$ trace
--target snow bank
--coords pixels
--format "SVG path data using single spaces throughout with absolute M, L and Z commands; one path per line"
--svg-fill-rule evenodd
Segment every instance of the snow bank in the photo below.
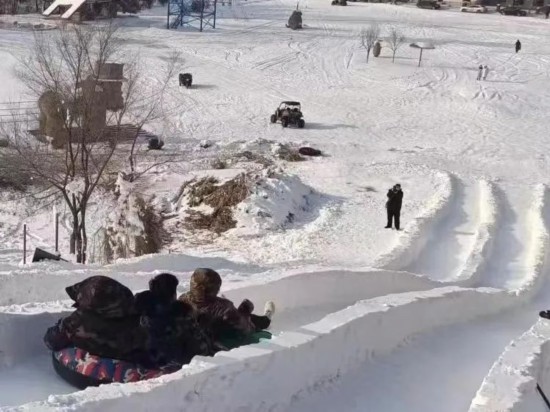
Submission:
M 528 213 L 528 219 L 530 231 L 528 254 L 526 260 L 527 269 L 525 279 L 521 286 L 514 292 L 517 294 L 526 294 L 531 297 L 539 291 L 544 281 L 543 270 L 546 265 L 548 256 L 547 255 L 549 234 L 543 214 L 545 206 L 548 202 L 547 193 L 545 185 L 541 184 L 534 189 L 533 201 Z
M 193 270 L 198 267 L 210 267 L 216 269 L 225 277 L 238 271 L 240 277 L 248 277 L 252 275 L 262 274 L 266 269 L 256 265 L 234 262 L 223 258 L 194 256 L 179 254 L 169 254 L 167 255 L 152 255 L 129 259 L 119 263 L 102 267 L 90 265 L 86 266 L 67 263 L 39 263 L 17 270 L 5 272 L 0 272 L 0 305 L 22 304 L 28 302 L 44 302 L 68 298 L 65 292 L 66 287 L 93 275 L 101 275 L 110 276 L 133 290 L 139 290 L 147 288 L 147 283 L 150 277 L 164 271 L 168 271 L 175 274 L 183 284 L 187 282 Z
M 65 288 L 90 276 L 97 275 L 107 275 L 122 283 L 132 289 L 137 290 L 145 289 L 150 276 L 136 274 L 116 273 L 111 273 L 104 271 L 99 271 L 75 270 L 73 271 L 62 271 L 58 273 L 46 273 L 35 271 L 25 271 L 6 274 L 0 274 L 0 290 L 2 290 L 0 297 L 0 304 L 5 305 L 20 304 L 31 301 L 44 302 L 67 298 Z
M 321 318 L 327 313 L 324 308 L 334 308 L 341 309 L 353 304 L 359 300 L 392 293 L 428 289 L 439 285 L 427 278 L 403 272 L 394 272 L 379 270 L 365 271 L 327 270 L 319 272 L 312 268 L 310 272 L 298 271 L 284 274 L 272 273 L 274 279 L 268 282 L 264 279 L 248 282 L 236 282 L 228 285 L 231 289 L 224 292 L 225 296 L 238 304 L 247 297 L 256 305 L 260 313 L 266 301 L 275 300 L 277 307 L 277 315 L 273 326 L 279 330 L 286 329 L 288 325 L 294 325 L 301 319 L 292 319 L 294 314 L 305 308 L 319 307 L 322 309 L 306 311 L 307 315 L 299 326 Z M 47 328 L 55 324 L 57 320 L 71 312 L 72 300 L 6 306 L 0 308 L 0 366 L 11 366 L 20 361 L 47 352 L 41 340 Z
M 480 216 L 474 245 L 470 254 L 467 259 L 461 272 L 457 279 L 457 284 L 464 286 L 471 286 L 476 284 L 487 266 L 489 257 L 493 251 L 494 240 L 496 232 L 496 224 L 499 212 L 497 204 L 494 185 L 486 181 L 480 181 L 478 189 L 479 191 L 479 212 Z
M 550 390 L 550 321 L 540 319 L 532 328 L 510 344 L 492 367 L 473 400 L 470 407 L 469 412 L 542 412 L 547 410 L 540 395 L 536 388 L 537 382 L 548 397 Z
M 42 341 L 47 328 L 54 325 L 60 317 L 67 315 L 72 311 L 71 306 L 72 302 L 60 302 L 58 303 L 17 305 L 0 308 L 0 368 L 13 365 L 28 358 L 28 356 L 32 356 L 43 353 L 47 353 L 47 349 Z
M 508 305 L 508 295 L 491 288 L 467 289 L 456 287 L 443 287 L 421 292 L 411 292 L 386 296 L 362 301 L 293 332 L 286 332 L 269 341 L 219 354 L 212 358 L 200 357 L 177 373 L 149 381 L 134 384 L 116 385 L 94 388 L 68 395 L 51 396 L 45 401 L 32 403 L 15 408 L 7 408 L 6 411 L 45 411 L 52 410 L 113 411 L 124 410 L 145 411 L 151 408 L 169 410 L 185 408 L 193 411 L 284 410 L 292 401 L 325 384 L 329 383 L 368 359 L 389 352 L 416 334 L 444 325 L 469 320 L 484 314 L 501 310 Z M 272 382 L 267 391 L 264 382 Z
M 310 272 L 299 270 L 282 278 L 266 283 L 264 279 L 260 279 L 253 284 L 249 283 L 245 287 L 237 283 L 237 288 L 224 292 L 225 296 L 235 302 L 239 302 L 243 299 L 247 298 L 253 301 L 257 308 L 261 309 L 266 301 L 271 300 L 275 301 L 278 311 L 293 310 L 304 307 L 327 306 L 340 304 L 345 305 L 350 305 L 360 300 L 392 293 L 423 290 L 441 286 L 441 283 L 430 280 L 426 277 L 404 272 L 370 269 L 343 270 L 334 268 L 324 270 L 314 269 Z
M 448 214 L 452 208 L 452 204 L 456 196 L 457 177 L 444 172 L 437 172 L 441 175 L 444 182 L 442 189 L 437 191 L 426 207 L 425 211 L 414 219 L 405 229 L 404 233 L 399 239 L 399 243 L 389 252 L 379 257 L 373 266 L 379 267 L 387 269 L 398 270 L 409 265 L 417 258 L 428 241 L 432 229 L 440 223 Z

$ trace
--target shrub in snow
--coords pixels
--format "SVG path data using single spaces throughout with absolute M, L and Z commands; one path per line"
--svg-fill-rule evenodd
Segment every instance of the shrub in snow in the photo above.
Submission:
M 237 235 L 246 232 L 258 232 L 264 230 L 279 230 L 299 220 L 301 215 L 309 209 L 310 198 L 313 193 L 311 188 L 303 184 L 297 176 L 291 176 L 281 173 L 270 167 L 258 173 L 242 173 L 222 183 L 214 177 L 206 177 L 196 181 L 188 182 L 183 186 L 182 203 L 185 208 L 184 220 L 188 229 L 210 231 L 218 234 L 234 229 Z
M 203 207 L 199 210 L 188 209 L 185 220 L 189 228 L 201 230 L 209 230 L 216 233 L 222 233 L 236 226 L 236 222 L 233 218 L 233 213 L 232 208 L 239 204 L 248 196 L 249 190 L 249 184 L 247 176 L 243 173 L 221 184 L 214 177 L 206 177 L 194 183 L 189 184 L 184 191 L 184 195 L 187 199 L 187 203 L 190 208 L 199 207 Z
M 124 179 L 124 175 L 120 173 L 116 185 L 117 206 L 110 215 L 104 231 L 103 253 L 105 261 L 110 262 L 119 258 L 125 258 L 139 256 L 146 254 L 157 253 L 160 249 L 162 242 L 162 221 L 151 202 L 147 202 L 140 196 L 133 191 L 133 185 Z

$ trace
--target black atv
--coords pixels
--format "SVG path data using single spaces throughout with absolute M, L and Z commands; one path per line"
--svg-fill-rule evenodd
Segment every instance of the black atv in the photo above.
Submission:
M 305 123 L 301 109 L 301 105 L 299 102 L 291 101 L 283 101 L 270 118 L 271 123 L 275 123 L 279 120 L 284 128 L 290 125 L 296 126 L 299 128 L 304 128 Z

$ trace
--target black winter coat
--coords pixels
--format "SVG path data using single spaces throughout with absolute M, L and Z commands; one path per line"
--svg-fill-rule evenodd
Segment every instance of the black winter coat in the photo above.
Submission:
M 73 305 L 76 309 L 73 313 L 62 319 L 58 323 L 47 330 L 44 341 L 48 348 L 55 351 L 71 346 L 75 346 L 97 356 L 125 360 L 139 363 L 145 355 L 146 331 L 139 327 L 139 317 L 135 311 L 133 294 L 129 289 L 115 280 L 104 276 L 94 276 L 66 288 L 67 294 L 75 301 Z
M 215 353 L 213 347 L 206 334 L 199 326 L 192 307 L 185 303 L 177 300 L 164 302 L 156 297 L 149 290 L 136 294 L 136 308 L 141 313 L 140 324 L 147 332 L 148 337 L 146 346 L 149 360 L 145 366 L 152 367 L 157 367 L 165 365 L 171 361 L 187 364 L 195 355 L 211 356 Z
M 402 206 L 403 192 L 402 190 L 395 191 L 392 189 L 390 189 L 387 194 L 388 200 L 386 204 L 386 208 L 390 211 L 396 212 L 400 212 Z

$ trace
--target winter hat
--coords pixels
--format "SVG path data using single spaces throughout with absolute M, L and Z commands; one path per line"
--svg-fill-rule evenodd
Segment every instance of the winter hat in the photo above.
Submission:
M 79 309 L 92 311 L 106 318 L 117 318 L 126 316 L 134 312 L 134 296 L 130 289 L 113 279 L 106 276 L 92 276 L 65 289 L 70 298 L 74 301 L 73 307 Z
M 149 289 L 155 297 L 163 301 L 169 301 L 174 300 L 177 292 L 177 288 L 179 281 L 175 276 L 169 273 L 163 273 L 156 276 L 149 281 Z
M 212 269 L 206 268 L 197 268 L 194 272 L 191 278 L 190 285 L 190 292 L 195 299 L 206 300 L 216 297 L 221 287 L 222 281 L 220 275 Z

